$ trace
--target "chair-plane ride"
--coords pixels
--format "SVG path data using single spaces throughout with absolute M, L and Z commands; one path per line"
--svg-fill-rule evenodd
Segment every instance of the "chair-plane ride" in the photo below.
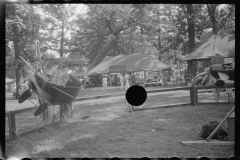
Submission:
M 34 69 L 30 63 L 20 56 L 20 57 L 31 69 L 34 73 L 34 74 L 29 76 L 30 78 L 29 89 L 25 90 L 21 95 L 19 98 L 18 103 L 22 103 L 30 97 L 31 93 L 30 89 L 34 92 L 40 97 L 43 102 L 36 110 L 34 114 L 36 116 L 40 115 L 47 107 L 48 102 L 52 104 L 53 105 L 60 105 L 71 104 L 76 98 L 80 90 L 81 83 L 77 78 L 70 74 L 67 82 L 66 85 L 60 85 L 50 82 L 51 78 L 41 73 L 39 73 Z

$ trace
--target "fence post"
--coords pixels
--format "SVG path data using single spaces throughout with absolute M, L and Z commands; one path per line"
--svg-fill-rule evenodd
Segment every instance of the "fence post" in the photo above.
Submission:
M 11 112 L 10 112 L 8 116 L 9 130 L 10 140 L 12 138 L 13 139 L 17 137 L 16 132 L 16 127 L 15 118 L 15 114 Z
M 195 98 L 194 93 L 194 88 L 195 87 L 191 86 L 190 91 L 190 100 L 192 105 L 195 106 L 195 105 L 194 96 Z
M 198 103 L 198 89 L 194 87 L 194 95 L 195 105 L 199 104 Z
M 63 123 L 63 105 L 60 105 L 60 122 Z
M 11 110 L 8 115 L 8 119 L 9 133 L 9 139 L 12 139 L 14 137 L 14 133 L 12 129 L 13 128 L 12 125 L 12 117 Z

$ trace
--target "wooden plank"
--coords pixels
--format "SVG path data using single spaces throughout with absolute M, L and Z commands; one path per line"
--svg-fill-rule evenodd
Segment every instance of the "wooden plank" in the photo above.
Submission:
M 134 108 L 134 111 L 138 111 L 149 110 L 159 109 L 164 108 L 170 108 L 174 107 L 187 106 L 192 104 L 190 103 L 183 103 L 179 104 L 175 104 L 169 105 L 156 106 L 147 108 L 143 107 L 145 108 Z
M 36 109 L 36 107 L 30 107 L 28 108 L 21 109 L 19 110 L 11 111 L 11 113 L 16 114 L 22 113 L 25 112 L 31 111 Z
M 122 93 L 110 94 L 97 96 L 81 97 L 76 98 L 75 101 L 81 101 L 86 100 L 97 99 L 106 98 L 120 96 L 124 96 L 125 94 L 125 92 L 120 92 Z M 147 93 L 163 92 L 168 91 L 184 90 L 188 90 L 192 87 L 177 87 L 173 88 L 169 88 L 154 90 L 147 91 Z
M 166 88 L 162 89 L 154 90 L 147 91 L 147 93 L 151 93 L 160 92 L 172 91 L 183 90 L 190 90 L 191 87 L 176 87 L 172 88 Z
M 199 103 L 198 101 L 198 105 L 211 105 L 224 104 L 231 104 L 231 102 L 201 102 Z
M 196 141 L 183 141 L 180 143 L 187 144 L 200 144 L 215 145 L 233 145 L 236 143 L 233 141 L 226 141 L 212 140 L 209 141 L 205 140 L 198 140 Z
M 108 98 L 110 97 L 123 96 L 125 95 L 125 92 L 120 92 L 122 93 L 110 94 L 109 94 L 97 96 L 82 97 L 78 97 L 74 100 L 77 101 L 81 101 L 95 99 Z M 169 91 L 184 90 L 190 90 L 191 87 L 177 87 L 173 88 L 167 88 L 154 90 L 146 91 L 148 93 L 163 92 Z
M 195 89 L 200 90 L 207 89 L 220 88 L 226 88 L 224 87 L 210 86 L 202 86 L 200 87 L 195 87 Z M 235 88 L 235 86 L 231 84 L 226 86 L 229 88 Z
M 81 101 L 86 100 L 97 99 L 106 98 L 120 96 L 124 96 L 124 93 L 117 93 L 117 94 L 103 95 L 96 96 L 86 97 L 79 97 L 74 100 L 76 101 Z
M 199 93 L 212 92 L 212 89 L 201 89 L 203 90 L 199 90 L 198 93 Z

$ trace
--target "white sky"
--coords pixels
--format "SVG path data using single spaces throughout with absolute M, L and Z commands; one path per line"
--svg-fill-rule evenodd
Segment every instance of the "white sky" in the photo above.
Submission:
M 87 9 L 87 6 L 83 4 L 76 4 L 77 6 L 77 11 L 75 12 L 83 14 L 86 13 Z

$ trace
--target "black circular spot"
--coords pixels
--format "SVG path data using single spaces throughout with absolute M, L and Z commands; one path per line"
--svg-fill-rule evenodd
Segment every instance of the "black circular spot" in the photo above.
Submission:
M 172 157 L 168 160 L 180 160 L 180 158 L 176 157 Z
M 147 157 L 144 157 L 140 158 L 140 160 L 151 160 L 151 159 Z
M 126 101 L 127 99 L 128 103 L 134 106 L 139 106 L 141 105 L 146 101 L 147 97 L 147 93 L 145 89 L 141 86 L 137 85 L 134 85 L 130 87 L 127 91 L 125 97 L 126 95 Z
M 199 160 L 211 160 L 207 157 L 200 157 Z
M 25 157 L 27 158 L 23 158 L 20 160 L 31 160 L 33 159 L 29 158 Z
M 121 160 L 121 159 L 117 157 L 114 157 L 110 158 L 110 160 Z

